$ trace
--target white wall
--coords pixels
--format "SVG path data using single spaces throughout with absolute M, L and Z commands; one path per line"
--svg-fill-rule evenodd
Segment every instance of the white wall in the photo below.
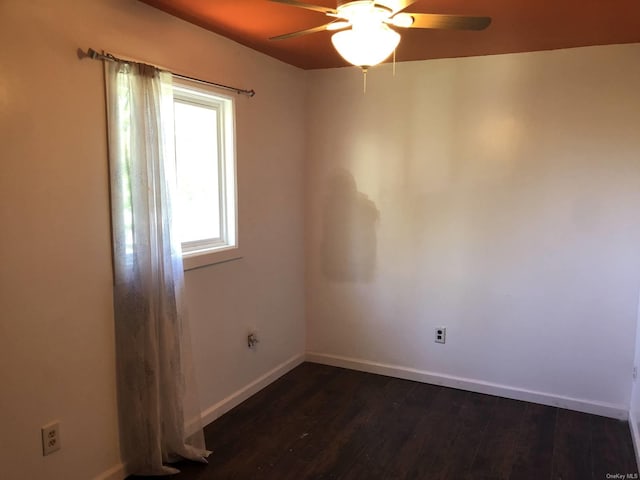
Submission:
M 106 136 L 102 67 L 98 61 L 78 60 L 75 49 L 92 47 L 170 67 L 185 74 L 257 90 L 256 98 L 237 97 L 237 124 L 240 209 L 240 237 L 245 259 L 190 272 L 186 276 L 202 407 L 208 408 L 304 350 L 302 178 L 305 73 L 132 0 L 0 1 L 0 256 L 0 462 L 3 478 L 87 480 L 119 464 L 115 381 Z M 54 419 L 62 420 L 62 451 L 45 458 L 41 454 L 39 427 Z M 256 353 L 246 349 L 245 338 L 248 326 L 257 326 L 262 340 Z
M 488 382 L 515 391 L 537 391 L 548 399 L 574 399 L 567 405 L 594 404 L 596 411 L 625 415 L 629 405 L 640 272 L 640 95 L 640 44 L 398 64 L 395 78 L 387 65 L 369 72 L 367 92 L 363 95 L 361 75 L 356 69 L 336 69 L 313 72 L 310 78 L 306 228 L 308 349 L 316 360 L 376 369 L 375 362 L 430 379 L 458 377 L 480 385 Z M 433 342 L 435 326 L 447 326 L 447 344 Z

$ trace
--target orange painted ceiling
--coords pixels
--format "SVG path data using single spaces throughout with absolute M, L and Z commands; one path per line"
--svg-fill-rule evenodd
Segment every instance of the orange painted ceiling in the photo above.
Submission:
M 474 31 L 399 29 L 402 39 L 397 50 L 397 61 L 403 61 L 523 52 L 583 46 L 640 42 L 640 0 L 418 0 L 408 8 L 406 12 L 425 13 L 456 14 L 492 17 L 492 24 L 484 31 Z M 330 40 L 331 33 L 326 31 L 305 36 L 271 42 L 270 37 L 328 23 L 331 19 L 321 13 L 263 0 L 141 0 L 143 2 L 290 64 L 306 69 L 337 67 L 348 65 L 334 49 Z M 335 8 L 336 0 L 303 0 L 307 3 Z

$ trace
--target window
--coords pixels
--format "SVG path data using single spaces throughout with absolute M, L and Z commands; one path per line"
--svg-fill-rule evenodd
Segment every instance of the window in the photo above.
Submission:
M 185 270 L 239 257 L 237 234 L 234 121 L 234 106 L 232 98 L 215 93 L 191 82 L 174 80 L 173 92 L 174 101 L 175 139 L 177 190 L 174 216 L 181 239 Z

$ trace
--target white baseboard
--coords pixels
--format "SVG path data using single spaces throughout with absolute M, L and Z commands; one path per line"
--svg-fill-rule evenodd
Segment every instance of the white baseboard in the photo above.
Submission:
M 118 464 L 94 478 L 94 480 L 124 480 L 129 474 L 124 464 Z
M 628 420 L 629 414 L 627 406 L 587 400 L 579 399 L 507 386 L 478 380 L 419 370 L 411 368 L 334 355 L 311 352 L 307 352 L 306 360 L 310 362 L 328 365 L 426 383 L 519 400 L 556 407 L 623 420 Z
M 638 428 L 638 419 L 631 409 L 629 412 L 629 425 L 635 453 L 637 467 L 640 469 L 640 432 Z
M 274 368 L 249 384 L 220 401 L 204 410 L 201 415 L 203 425 L 207 425 L 262 389 L 305 361 L 305 354 L 300 354 L 292 357 Z

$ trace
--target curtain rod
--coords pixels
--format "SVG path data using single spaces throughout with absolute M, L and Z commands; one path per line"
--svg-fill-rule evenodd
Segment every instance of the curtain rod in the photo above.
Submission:
M 179 78 L 193 81 L 231 91 L 251 97 L 255 96 L 255 91 L 253 89 L 249 90 L 239 88 L 213 82 L 203 80 L 169 71 L 174 76 Z M 119 58 L 109 53 L 101 54 L 90 47 L 84 55 L 92 59 L 114 62 L 131 63 L 130 61 Z

